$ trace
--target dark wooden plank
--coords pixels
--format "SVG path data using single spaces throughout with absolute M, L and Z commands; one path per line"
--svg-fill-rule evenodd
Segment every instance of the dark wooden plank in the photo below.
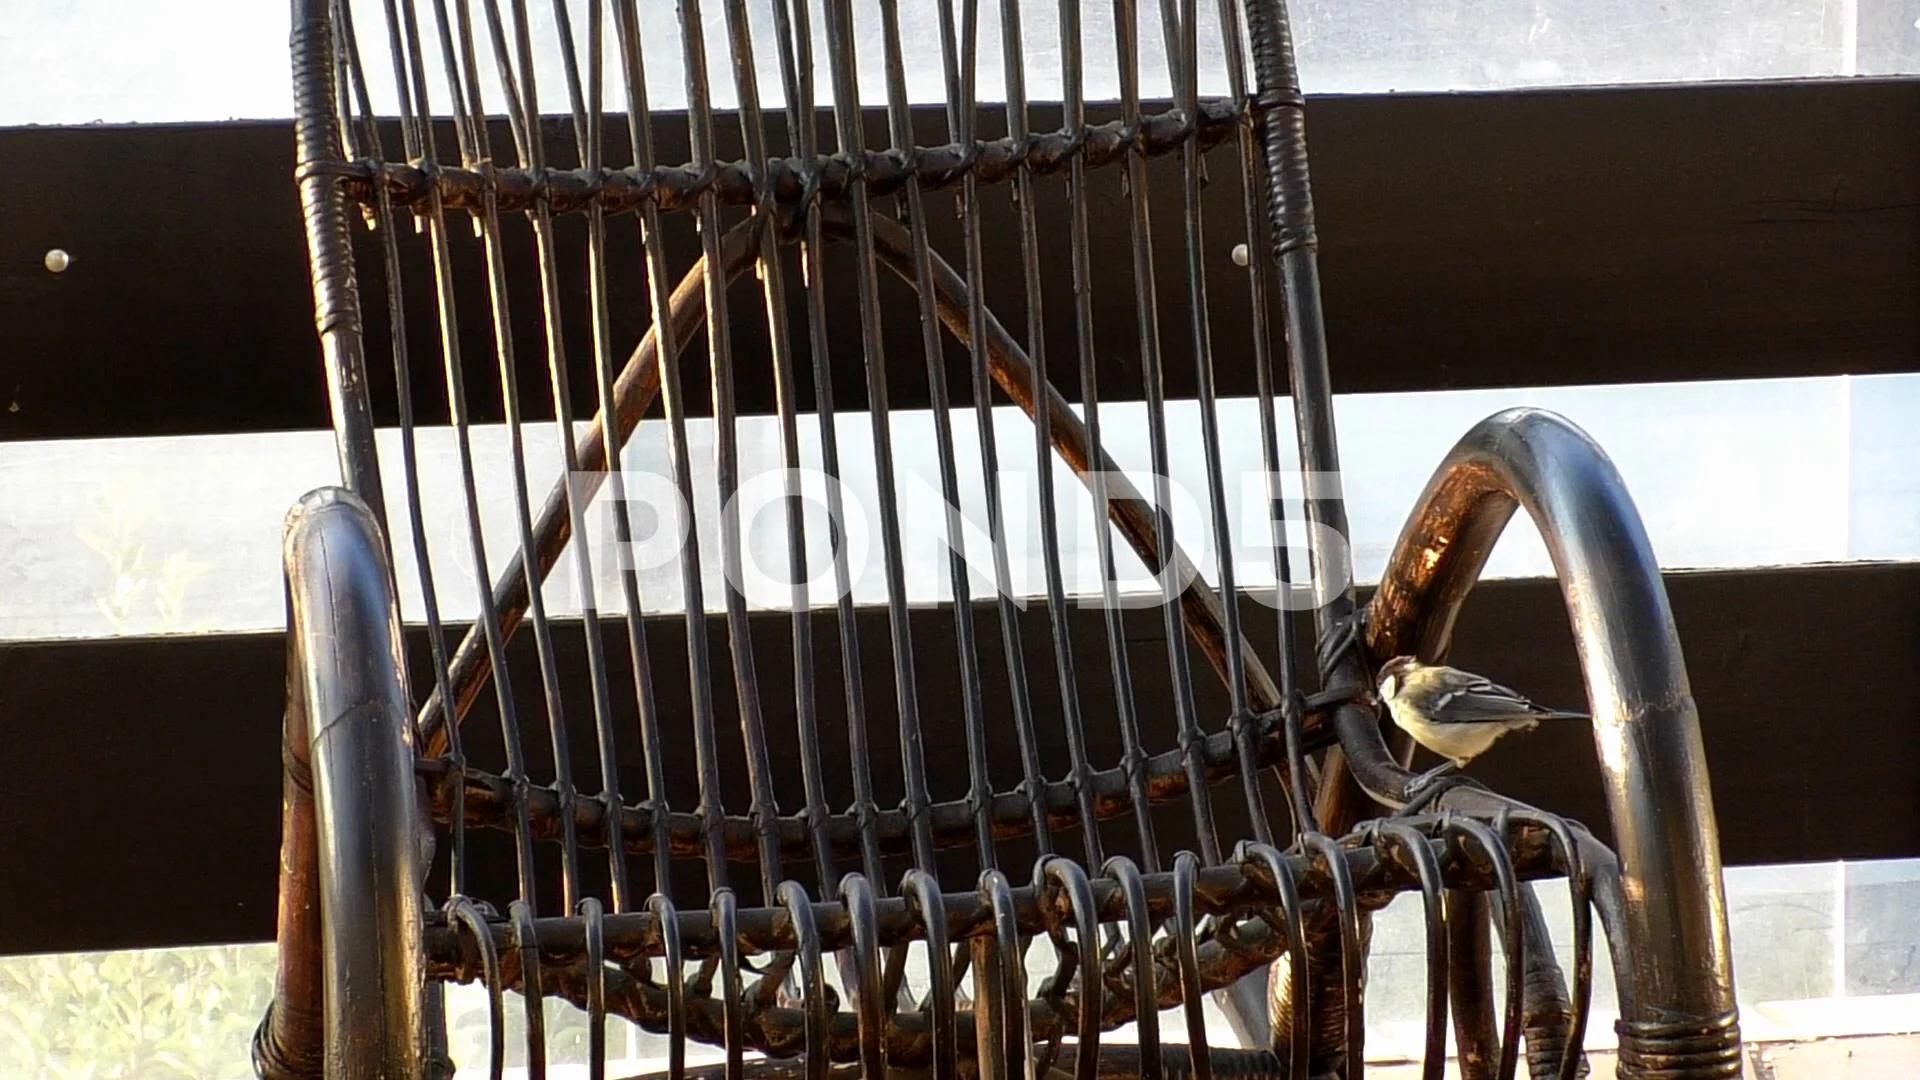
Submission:
M 284 646 L 278 635 L 19 644 L 0 648 L 0 837 L 6 837 L 0 887 L 0 953 L 266 939 L 272 932 Z M 1703 718 L 1725 856 L 1732 863 L 1920 856 L 1920 703 L 1907 684 L 1920 665 L 1920 564 L 1878 564 L 1672 575 L 1667 579 Z M 1485 583 L 1462 618 L 1455 659 L 1552 702 L 1581 700 L 1565 612 L 1552 583 L 1533 580 Z M 1472 771 L 1495 787 L 1606 830 L 1591 739 L 1569 726 L 1505 742 Z M 963 746 L 952 679 L 950 613 L 927 609 L 914 615 L 936 797 L 954 797 L 964 783 Z M 799 803 L 786 619 L 756 616 L 755 645 L 785 810 Z M 1129 644 L 1152 747 L 1172 746 L 1163 651 L 1154 612 L 1136 612 Z M 1098 612 L 1081 612 L 1076 631 L 1094 758 L 1104 764 L 1117 759 Z M 1041 630 L 1044 610 L 1029 608 L 1026 642 L 1049 775 L 1061 775 L 1067 763 Z M 819 656 L 824 757 L 843 806 L 847 758 L 837 650 L 823 638 Z M 672 618 L 650 626 L 667 730 L 687 731 L 680 622 Z M 577 626 L 558 631 L 584 786 L 594 780 L 580 637 Z M 1019 771 L 991 632 L 988 703 L 997 721 L 992 763 L 997 784 L 1011 785 Z M 730 810 L 748 804 L 725 672 L 717 680 Z M 891 717 L 882 613 L 868 613 L 863 630 L 877 716 Z M 516 652 L 532 762 L 547 759 L 529 643 Z M 626 672 L 614 673 L 628 798 L 642 793 Z M 507 882 L 512 853 L 486 835 L 475 834 L 476 891 Z M 897 741 L 884 718 L 874 733 L 875 772 L 883 799 L 898 799 Z M 692 805 L 689 739 L 668 740 L 676 804 Z M 468 725 L 477 762 L 495 756 L 491 717 L 478 714 Z M 1177 806 L 1160 816 L 1166 851 L 1190 843 Z M 1241 835 L 1234 791 L 1219 790 L 1225 837 Z M 1202 706 L 1212 728 L 1224 713 L 1224 700 L 1209 677 Z M 1116 850 L 1128 845 L 1128 829 L 1121 822 L 1105 834 Z M 972 860 L 955 854 L 948 871 L 969 880 Z M 756 896 L 754 876 L 745 872 L 735 886 Z M 694 873 L 678 883 L 700 902 Z
M 1310 116 L 1334 382 L 1341 392 L 1908 371 L 1920 366 L 1920 82 L 1857 80 L 1315 98 Z M 327 423 L 285 123 L 0 130 L 0 207 L 32 211 L 0 214 L 0 439 L 315 428 Z M 1140 396 L 1124 208 L 1114 170 L 1100 170 L 1089 193 L 1095 248 L 1096 346 L 1105 394 L 1116 399 Z M 1239 173 L 1230 147 L 1209 158 L 1207 253 L 1222 392 L 1251 392 L 1245 347 L 1251 318 L 1229 259 L 1239 222 Z M 1172 160 L 1154 166 L 1155 249 L 1163 278 L 1169 394 L 1192 394 L 1191 360 L 1183 355 L 1180 216 Z M 513 222 L 508 243 L 524 399 L 532 406 L 546 395 L 531 245 L 524 222 Z M 407 236 L 405 282 L 423 416 L 441 415 L 428 269 L 421 240 Z M 924 369 L 910 296 L 888 281 L 887 359 L 898 406 L 924 402 Z M 560 231 L 568 333 L 582 407 L 591 400 L 581 222 L 564 218 Z M 613 226 L 615 338 L 631 343 L 646 321 L 645 288 L 630 220 Z M 734 312 L 742 409 L 771 411 L 760 308 L 742 289 Z M 1043 258 L 1055 376 L 1072 392 L 1075 351 L 1063 235 Z M 846 287 L 832 287 L 836 384 L 848 408 L 864 401 L 864 376 Z M 477 359 L 491 344 L 475 242 L 457 227 L 464 341 Z M 363 287 L 382 418 L 393 417 L 381 276 L 375 269 Z M 1017 236 L 1006 192 L 989 190 L 984 200 L 990 266 L 1015 265 Z M 988 297 L 1010 327 L 1023 325 L 1020 283 L 996 273 Z M 958 259 L 957 227 L 947 195 L 936 195 L 931 221 L 940 250 Z M 471 363 L 475 410 L 485 419 L 499 410 L 486 364 Z M 686 268 L 696 249 L 684 216 L 668 230 L 675 271 Z M 1057 221 L 1065 200 L 1060 180 L 1039 183 L 1043 221 Z M 73 253 L 73 267 L 58 277 L 41 268 L 42 253 L 56 245 Z M 667 158 L 682 152 L 683 124 L 669 116 L 660 123 Z M 920 139 L 945 141 L 938 112 L 920 110 Z M 571 161 L 564 125 L 549 126 L 557 161 Z M 836 247 L 829 283 L 848 280 L 848 253 Z M 967 378 L 956 361 L 951 386 L 964 394 Z M 362 233 L 363 266 L 378 251 Z
M 1905 687 L 1920 663 L 1920 565 L 1889 563 L 1668 575 L 1666 580 L 1702 721 L 1725 860 L 1737 864 L 1920 856 L 1920 699 Z M 1463 614 L 1453 662 L 1490 673 L 1544 701 L 1580 703 L 1583 699 L 1571 635 L 1557 591 L 1543 582 L 1494 582 L 1481 586 Z M 1472 771 L 1498 789 L 1604 829 L 1606 821 L 1591 740 L 1576 724 L 1497 745 Z

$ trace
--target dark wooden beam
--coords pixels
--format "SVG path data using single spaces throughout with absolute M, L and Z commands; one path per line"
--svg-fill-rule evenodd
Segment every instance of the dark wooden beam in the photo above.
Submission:
M 1309 113 L 1335 389 L 1345 392 L 1889 372 L 1920 368 L 1920 82 L 1852 80 L 1315 98 Z M 287 123 L 0 130 L 0 206 L 28 211 L 0 215 L 0 439 L 173 434 L 324 427 L 327 423 Z M 1124 208 L 1115 170 L 1106 169 L 1091 183 L 1098 362 L 1107 398 L 1140 396 Z M 1241 229 L 1237 159 L 1229 146 L 1210 156 L 1206 220 L 1216 361 L 1223 393 L 1251 392 L 1246 343 L 1251 317 L 1230 254 Z M 443 415 L 425 244 L 407 230 L 404 280 L 418 400 L 428 421 Z M 524 400 L 535 409 L 546 393 L 530 235 L 516 220 L 507 239 Z M 1150 170 L 1167 327 L 1182 323 L 1183 238 L 1173 160 Z M 924 367 L 910 296 L 889 280 L 887 354 L 896 406 L 924 403 Z M 836 385 L 846 408 L 863 403 L 865 379 L 847 292 L 848 254 L 836 248 L 829 276 Z M 631 218 L 612 227 L 614 338 L 630 345 L 646 323 L 646 292 Z M 1074 393 L 1075 350 L 1064 236 L 1053 230 L 1043 261 L 1055 379 Z M 581 408 L 592 399 L 580 220 L 561 222 L 563 282 L 579 300 L 564 312 Z M 382 421 L 394 418 L 378 247 L 362 232 L 363 298 Z M 734 310 L 742 409 L 771 411 L 760 306 L 743 300 Z M 475 358 L 491 347 L 477 247 L 462 224 L 455 231 L 464 342 Z M 1006 190 L 987 190 L 983 201 L 990 266 L 1016 265 L 1017 232 Z M 993 274 L 988 299 L 1010 327 L 1024 324 L 1020 282 Z M 948 195 L 932 197 L 935 243 L 952 260 L 961 251 Z M 497 378 L 470 361 L 474 409 L 482 419 L 498 416 Z M 1168 393 L 1192 394 L 1192 364 L 1169 329 Z M 678 273 L 697 252 L 688 220 L 675 217 L 666 237 Z M 1042 220 L 1056 220 L 1065 203 L 1061 180 L 1041 180 Z M 682 120 L 660 119 L 665 158 L 685 152 Z M 919 111 L 920 141 L 946 141 L 937 110 Z M 40 266 L 53 246 L 72 252 L 72 268 L 57 277 Z M 565 124 L 547 131 L 557 162 L 573 160 Z M 968 381 L 956 354 L 950 384 L 963 401 Z
M 6 851 L 0 885 L 0 954 L 267 939 L 272 934 L 284 670 L 284 640 L 273 634 L 17 644 L 0 648 L 0 834 Z M 1920 564 L 1862 564 L 1757 571 L 1671 574 L 1667 579 L 1704 725 L 1725 858 L 1734 863 L 1920 856 L 1920 701 L 1908 685 L 1920 664 Z M 1564 609 L 1551 581 L 1486 582 L 1463 615 L 1454 659 L 1551 703 L 1582 700 Z M 1505 741 L 1472 770 L 1488 784 L 1606 831 L 1591 738 L 1574 726 Z M 914 613 L 935 797 L 954 798 L 965 783 L 949 611 Z M 772 613 L 754 618 L 754 642 L 783 810 L 799 806 L 788 620 Z M 693 805 L 681 620 L 665 618 L 649 625 L 663 711 L 675 805 Z M 900 797 L 883 612 L 868 612 L 862 627 L 880 796 Z M 1075 630 L 1093 757 L 1103 765 L 1118 759 L 1099 613 L 1077 612 Z M 1129 653 L 1152 747 L 1172 746 L 1163 645 L 1153 611 L 1129 622 Z M 1062 775 L 1066 760 L 1041 606 L 1029 607 L 1025 641 L 1048 774 Z M 824 616 L 817 641 L 825 763 L 844 806 L 848 770 L 839 658 Z M 557 631 L 583 787 L 596 787 L 581 635 L 576 624 Z M 984 639 L 996 783 L 1011 786 L 1019 771 L 992 632 Z M 515 656 L 529 761 L 549 759 L 530 644 L 522 634 Z M 748 805 L 729 681 L 723 669 L 716 679 L 729 809 Z M 642 795 L 630 677 L 622 662 L 613 675 L 627 797 Z M 475 892 L 503 895 L 512 853 L 491 834 L 474 834 Z M 498 728 L 491 714 L 471 718 L 469 746 L 478 764 L 497 764 Z M 1244 835 L 1235 789 L 1217 789 L 1224 839 Z M 1160 817 L 1166 851 L 1192 843 L 1177 805 Z M 1203 714 L 1216 729 L 1226 707 L 1216 681 L 1203 672 Z M 1104 834 L 1116 851 L 1130 846 L 1124 821 Z M 708 626 L 717 659 L 727 655 L 718 620 Z M 701 902 L 697 868 L 688 865 L 688 900 Z M 954 881 L 971 877 L 971 859 L 954 855 Z M 741 866 L 736 887 L 757 896 L 753 874 Z M 1264 643 L 1273 628 L 1263 617 L 1252 626 Z M 613 656 L 624 657 L 624 643 L 610 627 Z

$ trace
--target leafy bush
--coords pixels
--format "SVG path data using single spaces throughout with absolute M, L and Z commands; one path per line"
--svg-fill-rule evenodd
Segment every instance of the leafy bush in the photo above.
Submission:
M 59 1080 L 249 1080 L 252 1075 L 248 1054 L 251 1038 L 272 994 L 274 949 L 271 945 L 231 946 L 0 958 L 0 1076 Z

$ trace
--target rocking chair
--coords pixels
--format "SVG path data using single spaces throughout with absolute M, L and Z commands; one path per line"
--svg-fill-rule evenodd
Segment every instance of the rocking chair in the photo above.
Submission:
M 1422 894 L 1428 956 L 1425 1076 L 1443 1075 L 1450 1015 L 1465 1074 L 1572 1078 L 1583 1070 L 1596 910 L 1617 970 L 1621 1077 L 1731 1078 L 1741 1069 L 1717 841 L 1700 733 L 1658 567 L 1619 475 L 1582 431 L 1548 412 L 1505 411 L 1470 430 L 1433 475 L 1368 605 L 1354 594 L 1340 485 L 1299 84 L 1282 0 L 1161 1 L 1157 54 L 1135 0 L 1100 11 L 1059 0 L 1057 54 L 1022 35 L 1035 6 L 1001 2 L 998 103 L 982 108 L 980 2 L 937 0 L 938 48 L 909 56 L 898 1 L 810 3 L 678 0 L 678 39 L 647 33 L 634 0 L 553 0 L 554 50 L 538 50 L 526 0 L 386 0 L 383 34 L 357 34 L 348 0 L 295 0 L 292 42 L 300 190 L 343 485 L 306 496 L 288 518 L 289 668 L 277 995 L 253 1045 L 262 1078 L 447 1076 L 442 987 L 478 980 L 490 995 L 492 1075 L 504 1070 L 504 992 L 525 994 L 529 1074 L 544 1075 L 543 996 L 568 1000 L 591 1019 L 591 1076 L 605 1075 L 609 1015 L 668 1037 L 667 1075 L 686 1077 L 689 1040 L 724 1050 L 714 1075 L 1138 1076 L 1359 1077 L 1370 917 L 1398 892 Z M 1462 780 L 1411 791 L 1410 743 L 1380 724 L 1370 673 L 1390 656 L 1445 657 L 1456 614 L 1516 506 L 1543 532 L 1564 590 L 1588 689 L 1617 854 L 1578 825 Z M 1274 604 L 1254 603 L 1257 567 L 1231 544 L 1219 371 L 1250 387 L 1269 506 L 1285 509 L 1278 373 L 1290 388 L 1311 553 L 1312 658 L 1297 660 L 1287 514 L 1269 513 Z M 770 647 L 740 579 L 748 548 L 739 516 L 712 514 L 742 487 L 747 399 L 771 401 L 788 569 L 827 568 L 783 598 L 788 637 Z M 677 559 L 678 625 L 639 568 L 587 543 L 589 511 L 610 514 L 617 549 L 636 536 L 625 470 L 657 469 L 695 520 Z M 451 439 L 474 616 L 452 648 L 442 611 L 464 575 L 434 568 L 422 442 L 430 430 Z M 1002 432 L 1031 436 L 1044 619 L 1020 611 L 1008 495 L 998 482 Z M 819 528 L 809 497 L 845 521 L 843 481 L 872 470 L 883 603 L 857 603 L 848 530 Z M 474 444 L 479 417 L 503 421 L 513 500 L 506 568 L 491 572 Z M 901 507 L 902 402 L 925 407 L 945 514 L 922 522 Z M 1098 522 L 1099 620 L 1074 617 L 1060 508 L 1083 502 Z M 1206 529 L 1176 529 L 1165 480 L 1183 443 L 1204 459 Z M 1570 880 L 1576 956 L 1570 984 L 1556 962 L 1531 879 Z M 905 535 L 935 531 L 951 548 L 935 612 L 909 587 Z M 1104 380 L 1144 399 L 1145 470 L 1122 472 Z M 1245 245 L 1226 272 L 1203 224 L 1209 170 L 1240 183 L 1227 240 Z M 536 504 L 527 413 L 555 422 L 562 469 Z M 717 114 L 706 34 L 723 25 L 735 116 Z M 510 639 L 530 625 L 544 725 L 512 691 L 527 673 Z M 651 108 L 649 67 L 684 72 L 685 117 Z M 518 352 L 544 352 L 549 407 L 522 408 Z M 1116 567 L 1134 557 L 1154 575 L 1156 607 L 1128 609 Z M 549 611 L 546 582 L 560 564 L 585 599 L 578 625 Z M 1216 991 L 1246 1046 L 1210 1048 L 1202 1004 Z M 886 133 L 866 123 L 860 60 L 879 54 Z M 1058 55 L 1059 102 L 1028 102 L 1034 56 Z M 944 112 L 915 114 L 908 84 L 924 70 L 944 92 Z M 543 119 L 538 81 L 559 74 L 569 108 L 558 125 Z M 1225 309 L 1252 311 L 1242 350 L 1216 349 Z M 402 630 L 401 593 L 416 575 L 425 646 Z M 1197 426 L 1174 428 L 1168 380 L 1191 387 Z M 1172 101 L 1144 102 L 1152 55 L 1164 55 Z M 1163 297 L 1156 275 L 1171 246 L 1185 287 Z M 985 539 L 963 542 L 968 498 L 986 505 Z M 776 68 L 784 118 L 763 111 L 760 78 Z M 1089 71 L 1117 86 L 1117 105 L 1088 106 Z M 718 579 L 725 636 L 709 647 L 708 594 Z M 1505 951 L 1504 1012 L 1495 1022 L 1494 936 Z M 497 399 L 466 368 L 489 354 L 500 376 Z M 992 553 L 990 590 L 976 587 L 968 546 Z M 1044 935 L 1058 966 L 1036 975 L 1027 948 Z M 863 408 L 836 424 L 848 369 Z M 696 805 L 678 798 L 689 737 Z M 664 438 L 664 455 L 634 445 L 643 421 Z M 1084 46 L 1099 15 L 1111 58 Z M 362 59 L 385 44 L 392 81 Z M 1017 739 L 1017 780 L 995 749 Z M 1096 268 L 1096 240 L 1126 251 Z M 618 601 L 592 601 L 605 572 Z M 750 804 L 726 804 L 742 773 Z M 1093 291 L 1115 272 L 1131 291 Z

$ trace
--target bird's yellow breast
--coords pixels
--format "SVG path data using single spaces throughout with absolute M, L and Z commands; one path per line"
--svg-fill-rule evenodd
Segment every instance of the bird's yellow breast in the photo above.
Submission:
M 1396 698 L 1389 701 L 1389 708 L 1396 724 L 1424 747 L 1462 766 L 1488 749 L 1502 736 L 1512 731 L 1528 730 L 1538 725 L 1537 720 L 1523 720 L 1465 724 L 1433 724 L 1404 702 Z

